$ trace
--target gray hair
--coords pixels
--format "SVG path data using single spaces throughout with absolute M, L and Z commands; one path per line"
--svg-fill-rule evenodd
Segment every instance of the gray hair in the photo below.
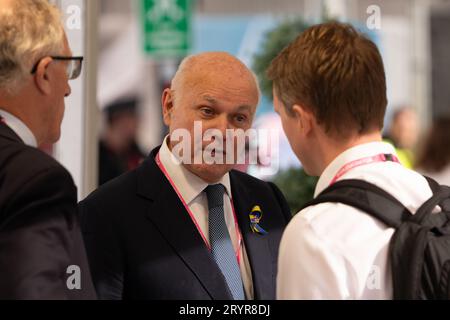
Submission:
M 60 11 L 46 0 L 12 0 L 9 4 L 0 9 L 0 88 L 12 94 L 16 93 L 21 87 L 26 76 L 29 75 L 34 64 L 41 58 L 46 56 L 60 53 L 63 49 L 64 32 L 61 21 L 61 16 Z

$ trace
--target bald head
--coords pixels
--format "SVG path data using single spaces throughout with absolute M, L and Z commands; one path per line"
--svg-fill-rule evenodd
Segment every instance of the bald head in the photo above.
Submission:
M 230 138 L 228 134 L 230 129 L 233 133 L 244 132 L 251 128 L 259 99 L 259 92 L 256 79 L 252 72 L 240 61 L 228 53 L 220 52 L 209 52 L 188 57 L 181 64 L 172 82 L 171 88 L 163 91 L 162 102 L 164 123 L 169 127 L 170 136 L 168 145 L 171 150 L 179 143 L 179 134 L 183 131 L 183 143 L 190 143 L 190 147 L 186 151 L 190 163 L 183 163 L 187 169 L 202 179 L 211 183 L 217 181 L 234 167 L 234 163 L 210 164 L 203 162 L 198 164 L 194 158 L 194 154 L 202 156 L 203 151 L 207 148 L 208 138 L 202 139 L 200 145 L 193 140 L 198 134 L 198 128 L 204 134 L 211 134 L 210 130 L 221 133 L 221 137 L 217 137 L 218 141 L 238 140 L 236 136 Z M 188 132 L 188 137 L 184 134 Z M 237 150 L 234 154 L 238 154 Z
M 171 87 L 174 91 L 175 95 L 182 94 L 183 90 L 188 90 L 196 86 L 203 85 L 207 82 L 210 83 L 212 79 L 217 82 L 217 85 L 233 83 L 239 81 L 241 85 L 247 85 L 253 88 L 259 97 L 259 89 L 257 80 L 253 72 L 246 67 L 241 61 L 229 53 L 223 52 L 207 52 L 190 56 L 184 59 L 180 65 L 172 81 Z

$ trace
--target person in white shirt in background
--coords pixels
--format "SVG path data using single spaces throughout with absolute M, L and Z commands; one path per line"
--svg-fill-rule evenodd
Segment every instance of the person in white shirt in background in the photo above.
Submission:
M 309 175 L 320 176 L 315 192 L 315 197 L 331 184 L 341 179 L 361 179 L 376 185 L 394 196 L 413 213 L 431 196 L 432 192 L 425 178 L 395 161 L 383 161 L 381 155 L 389 154 L 396 159 L 394 147 L 383 142 L 381 133 L 387 103 L 385 74 L 382 59 L 376 45 L 347 24 L 331 22 L 309 28 L 280 53 L 271 63 L 267 74 L 274 84 L 274 108 L 281 118 L 284 130 L 295 153 Z M 277 299 L 391 299 L 393 295 L 392 275 L 389 265 L 388 248 L 394 230 L 362 211 L 340 203 L 324 203 L 301 210 L 291 221 L 283 235 L 280 247 L 277 281 Z

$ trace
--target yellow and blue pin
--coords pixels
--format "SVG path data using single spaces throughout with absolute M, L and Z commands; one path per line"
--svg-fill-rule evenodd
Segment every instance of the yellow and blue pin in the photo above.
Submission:
M 262 212 L 261 208 L 257 205 L 255 206 L 254 206 L 249 215 L 250 220 L 250 224 L 251 230 L 255 233 L 260 233 L 258 234 L 266 235 L 268 232 L 263 229 L 259 224 L 262 218 Z

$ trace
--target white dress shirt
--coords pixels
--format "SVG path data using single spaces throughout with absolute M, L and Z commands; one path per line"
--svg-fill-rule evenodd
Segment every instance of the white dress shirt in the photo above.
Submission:
M 209 213 L 207 197 L 204 190 L 209 184 L 186 169 L 183 165 L 178 163 L 176 158 L 169 149 L 167 143 L 169 137 L 166 137 L 160 149 L 159 154 L 160 160 L 172 181 L 193 215 L 199 228 L 209 244 L 209 230 L 208 219 Z M 239 245 L 239 230 L 236 230 L 237 223 L 235 223 L 234 215 L 230 198 L 232 194 L 229 175 L 227 172 L 218 183 L 222 184 L 225 188 L 224 199 L 224 208 L 225 220 L 235 252 L 239 250 L 240 260 L 240 270 L 245 292 L 247 299 L 251 300 L 254 298 L 254 294 L 250 264 L 248 259 L 243 241 Z
M 13 130 L 26 145 L 37 148 L 37 142 L 35 137 L 29 128 L 19 119 L 13 115 L 1 109 L 0 110 L 0 117 L 2 117 L 5 121 L 6 125 Z
M 394 231 L 378 220 L 355 208 L 339 203 L 325 203 L 309 207 L 297 214 L 290 223 L 284 233 L 281 240 L 277 281 L 277 299 L 392 299 L 393 295 L 392 275 L 389 263 L 388 254 L 389 243 Z M 395 162 L 376 162 L 353 168 L 338 179 L 361 179 L 376 185 L 394 196 L 413 213 L 431 196 L 432 192 L 425 178 Z M 339 155 L 325 170 L 321 176 L 316 187 L 315 197 L 327 188 L 340 169 L 346 164 L 356 160 L 381 154 L 395 154 L 395 150 L 391 145 L 381 142 L 374 142 L 353 147 Z

